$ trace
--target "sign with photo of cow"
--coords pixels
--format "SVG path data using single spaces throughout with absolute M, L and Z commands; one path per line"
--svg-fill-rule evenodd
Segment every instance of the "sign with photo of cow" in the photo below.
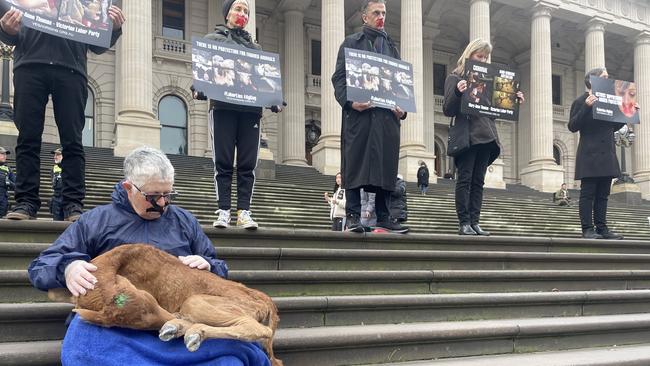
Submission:
M 519 76 L 516 72 L 500 66 L 469 60 L 465 62 L 464 79 L 467 80 L 467 90 L 465 91 L 461 100 L 461 113 L 499 119 L 518 121 L 519 103 L 516 93 L 519 91 Z
M 234 104 L 261 107 L 269 107 L 283 104 L 283 97 L 280 60 L 278 54 L 252 49 L 233 44 L 228 44 L 197 37 L 192 37 L 192 61 L 193 85 L 196 90 L 204 93 L 208 98 Z
M 364 103 L 371 102 L 373 106 L 390 109 L 398 107 L 407 112 L 416 112 L 415 99 L 413 84 L 413 69 L 410 63 L 399 60 L 380 54 L 353 49 L 345 48 L 345 53 L 347 96 L 348 101 Z
M 83 43 L 106 48 L 110 47 L 111 36 L 113 25 L 108 13 L 108 9 L 112 4 L 112 0 L 96 0 L 92 1 L 70 0 L 0 0 L 2 7 L 1 13 L 3 14 L 11 8 L 15 8 L 23 12 L 21 24 L 26 27 L 60 37 Z
M 601 78 L 596 76 L 591 76 L 590 80 L 592 92 L 598 99 L 592 106 L 593 119 L 611 122 L 636 124 L 640 123 L 639 113 L 636 107 L 637 103 L 636 98 L 637 90 L 634 82 L 619 80 Z

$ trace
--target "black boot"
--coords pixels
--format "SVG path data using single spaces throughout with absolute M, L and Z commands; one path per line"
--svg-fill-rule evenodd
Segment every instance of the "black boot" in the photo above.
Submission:
M 347 214 L 346 217 L 346 227 L 347 227 L 346 231 L 354 232 L 358 233 L 362 233 L 365 231 L 363 226 L 361 224 L 360 219 L 360 215 L 358 214 Z
M 480 227 L 478 223 L 476 224 L 472 224 L 471 227 L 476 233 L 478 235 L 485 236 L 489 236 L 491 232 L 485 231 Z
M 376 226 L 377 228 L 381 228 L 393 233 L 406 233 L 409 231 L 409 227 L 403 226 L 396 220 L 392 219 L 388 219 L 384 220 L 378 221 Z
M 603 239 L 603 236 L 597 233 L 595 229 L 593 228 L 589 228 L 585 230 L 583 230 L 583 232 L 582 237 L 586 239 Z
M 603 239 L 615 240 L 619 240 L 623 239 L 623 236 L 606 228 L 602 229 L 597 229 L 596 231 L 598 235 L 602 236 Z
M 459 228 L 459 230 L 458 234 L 461 235 L 477 235 L 477 233 L 473 230 L 471 225 L 467 224 L 461 224 Z

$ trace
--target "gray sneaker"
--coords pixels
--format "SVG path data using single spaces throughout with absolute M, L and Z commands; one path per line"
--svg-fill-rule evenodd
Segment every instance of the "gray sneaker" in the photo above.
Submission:
M 213 226 L 216 228 L 226 228 L 229 226 L 231 218 L 230 219 L 230 214 L 229 210 L 225 210 L 219 209 L 215 211 L 215 214 L 217 214 L 217 220 L 213 222 Z

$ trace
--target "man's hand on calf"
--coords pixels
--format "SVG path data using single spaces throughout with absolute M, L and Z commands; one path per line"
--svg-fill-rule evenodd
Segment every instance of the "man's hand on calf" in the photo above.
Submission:
M 97 267 L 91 263 L 81 260 L 76 260 L 67 265 L 64 274 L 65 274 L 66 286 L 74 297 L 86 294 L 87 290 L 92 290 L 97 282 L 96 277 L 90 273 L 97 270 Z
M 211 268 L 210 263 L 206 259 L 201 256 L 197 255 L 191 255 L 187 256 L 178 256 L 182 263 L 192 268 L 196 268 L 202 270 L 210 270 Z

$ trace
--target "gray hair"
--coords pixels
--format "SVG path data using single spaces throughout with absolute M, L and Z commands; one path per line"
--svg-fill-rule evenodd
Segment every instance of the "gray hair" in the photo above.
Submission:
M 386 0 L 364 0 L 361 10 L 362 15 L 363 14 L 366 14 L 368 8 L 371 3 L 375 3 L 386 4 Z
M 592 75 L 598 77 L 608 70 L 604 67 L 598 67 L 589 71 L 585 76 L 585 84 L 588 89 L 591 89 L 591 85 L 590 78 Z
M 164 153 L 158 149 L 147 146 L 143 146 L 133 150 L 125 157 L 123 171 L 126 179 L 137 186 L 141 186 L 153 180 L 174 183 L 174 168 L 170 161 Z

